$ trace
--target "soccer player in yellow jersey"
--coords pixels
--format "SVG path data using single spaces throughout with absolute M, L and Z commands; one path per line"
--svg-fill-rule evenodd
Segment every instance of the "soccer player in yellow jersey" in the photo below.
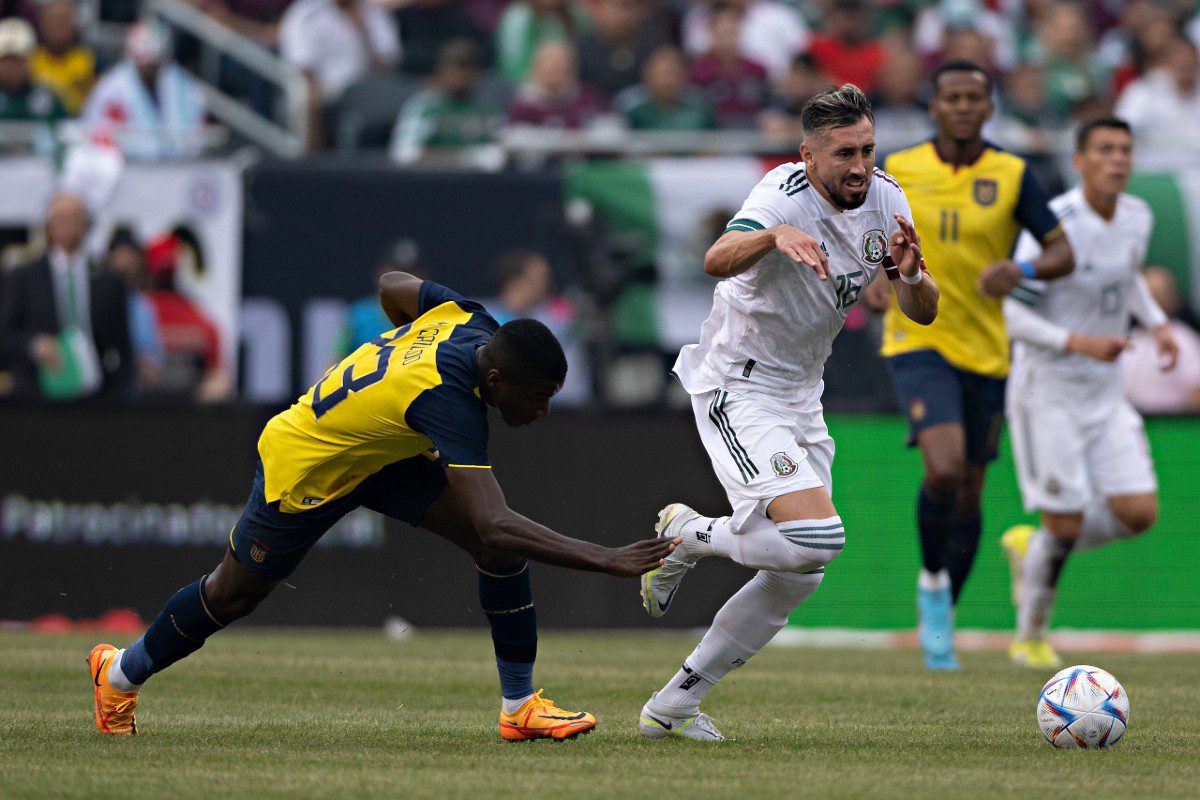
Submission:
M 888 156 L 884 167 L 906 190 L 928 262 L 941 290 L 938 318 L 931 326 L 916 325 L 893 306 L 886 311 L 882 353 L 887 359 L 900 406 L 909 416 L 912 441 L 920 448 L 925 472 L 916 507 L 923 566 L 919 579 L 920 638 L 928 668 L 956 669 L 953 645 L 953 607 L 971 570 L 981 531 L 980 499 L 987 464 L 995 459 L 1003 417 L 1004 386 L 1010 363 L 1001 302 L 1025 278 L 1051 279 L 1069 273 L 1073 267 L 1072 251 L 1042 190 L 1023 159 L 995 148 L 982 138 L 981 129 L 992 112 L 992 84 L 986 70 L 970 62 L 954 60 L 934 72 L 931 113 L 937 128 L 935 139 Z M 1021 229 L 1028 229 L 1044 247 L 1041 256 L 1018 263 L 1010 258 Z M 885 287 L 873 287 L 868 298 L 876 308 L 888 301 Z
M 591 713 L 565 711 L 532 689 L 537 636 L 527 558 L 570 568 L 634 577 L 660 565 L 678 541 L 649 540 L 614 549 L 562 536 L 510 510 L 488 464 L 487 406 L 494 406 L 509 426 L 527 425 L 548 415 L 550 399 L 561 389 L 568 365 L 554 334 L 539 322 L 522 318 L 500 326 L 483 307 L 436 283 L 394 271 L 380 278 L 381 304 L 395 328 L 366 343 L 333 368 L 294 405 L 268 422 L 258 443 L 260 460 L 248 503 L 233 530 L 224 559 L 214 571 L 175 593 L 139 641 L 121 651 L 109 644 L 96 645 L 88 658 L 95 691 L 95 722 L 101 733 L 135 735 L 138 692 L 149 677 L 199 649 L 210 635 L 249 613 L 294 569 L 320 537 L 351 509 L 362 506 L 439 534 L 467 551 L 477 562 L 481 605 L 491 626 L 502 693 L 500 733 L 505 740 L 569 739 L 596 726 Z

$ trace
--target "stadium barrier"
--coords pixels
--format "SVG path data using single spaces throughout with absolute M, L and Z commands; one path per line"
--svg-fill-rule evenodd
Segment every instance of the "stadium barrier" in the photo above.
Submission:
M 6 455 L 0 462 L 0 619 L 22 620 L 50 612 L 92 618 L 112 608 L 131 607 L 148 618 L 177 587 L 214 567 L 251 482 L 258 432 L 272 410 L 255 407 L 197 409 L 0 408 Z M 513 507 L 563 532 L 615 546 L 649 534 L 656 510 L 668 501 L 683 500 L 710 514 L 727 507 L 687 415 L 676 413 L 590 414 L 570 411 L 518 431 L 494 425 L 492 450 L 498 476 Z M 903 447 L 905 423 L 894 417 L 833 415 L 829 425 L 839 447 L 834 466 L 835 499 L 848 531 L 848 548 L 833 564 L 820 591 L 793 616 L 796 626 L 904 632 L 915 625 L 914 592 L 917 557 L 912 508 L 919 475 L 917 453 Z M 362 511 L 346 519 L 253 617 L 257 624 L 376 626 L 397 615 L 420 627 L 480 625 L 474 573 L 466 556 L 432 536 Z M 1056 623 L 1073 629 L 1151 631 L 1200 630 L 1200 583 L 1194 574 L 1200 548 L 1193 526 L 1197 510 L 1191 483 L 1200 459 L 1200 419 L 1152 419 L 1148 428 L 1162 483 L 1162 519 L 1149 535 L 1073 558 L 1066 571 Z M 1007 568 L 996 539 L 1006 525 L 1029 519 L 1021 510 L 1007 445 L 986 487 L 986 530 L 976 570 L 958 612 L 961 627 L 1005 632 L 1012 624 Z M 633 581 L 536 566 L 535 593 L 542 625 L 575 628 L 647 627 Z M 750 573 L 714 558 L 695 571 L 663 625 L 678 627 L 702 626 Z

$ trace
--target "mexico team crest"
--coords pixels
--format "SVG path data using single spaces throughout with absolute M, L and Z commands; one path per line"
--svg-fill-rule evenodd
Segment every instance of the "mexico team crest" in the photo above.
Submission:
M 978 205 L 985 207 L 992 206 L 997 201 L 999 188 L 998 181 L 991 179 L 981 179 L 974 180 L 973 187 L 973 198 Z
M 773 470 L 778 477 L 789 477 L 797 471 L 798 467 L 797 463 L 784 452 L 778 452 L 771 456 L 771 463 Z
M 864 259 L 868 264 L 877 265 L 883 261 L 886 253 L 886 239 L 882 231 L 878 229 L 873 229 L 866 232 L 863 237 L 862 253 Z

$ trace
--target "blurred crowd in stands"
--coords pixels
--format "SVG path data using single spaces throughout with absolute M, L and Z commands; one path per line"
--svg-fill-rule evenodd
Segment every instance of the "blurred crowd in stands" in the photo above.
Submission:
M 1200 2 L 1194 0 L 344 0 L 186 0 L 189 7 L 299 71 L 308 85 L 307 144 L 309 151 L 386 152 L 398 163 L 477 163 L 464 155 L 487 151 L 516 130 L 607 133 L 619 139 L 643 132 L 728 132 L 778 144 L 778 154 L 791 153 L 801 137 L 799 112 L 806 99 L 830 85 L 853 81 L 872 97 L 882 150 L 911 144 L 933 133 L 926 111 L 930 73 L 948 59 L 967 59 L 985 66 L 995 78 L 997 111 L 984 135 L 1029 158 L 1051 193 L 1063 189 L 1062 159 L 1078 121 L 1115 112 L 1133 125 L 1139 169 L 1178 172 L 1200 167 Z M 31 153 L 63 159 L 66 143 L 80 140 L 118 149 L 131 161 L 185 160 L 204 153 L 215 112 L 209 90 L 217 89 L 266 119 L 279 113 L 279 88 L 248 64 L 225 55 L 207 65 L 200 42 L 148 12 L 151 4 L 178 0 L 0 0 L 0 156 Z M 115 231 L 103 256 L 88 260 L 75 240 L 80 201 L 64 195 L 50 205 L 46 221 L 47 256 L 8 273 L 0 290 L 0 369 L 10 375 L 0 394 L 72 398 L 100 394 L 227 399 L 233 387 L 211 319 L 172 284 L 176 267 L 191 249 L 186 229 L 140 243 L 129 229 Z M 1180 320 L 1181 368 L 1164 376 L 1154 368 L 1153 348 L 1135 338 L 1129 354 L 1132 395 L 1146 411 L 1200 411 L 1200 338 L 1167 270 L 1152 277 L 1161 302 Z M 554 295 L 546 259 L 535 253 L 513 253 L 498 268 L 496 309 L 538 316 L 564 334 L 577 364 L 589 358 L 575 333 L 587 312 Z M 347 342 L 382 324 L 372 296 L 350 307 Z M 572 390 L 580 403 L 594 395 L 587 379 Z M 419 266 L 389 257 L 384 265 Z
M 790 144 L 798 138 L 797 112 L 805 99 L 829 83 L 855 82 L 874 99 L 881 129 L 904 144 L 926 134 L 927 75 L 945 59 L 966 58 L 984 65 L 996 76 L 1000 103 L 991 133 L 1012 149 L 1033 154 L 1053 152 L 1077 119 L 1113 110 L 1132 121 L 1145 159 L 1200 160 L 1200 137 L 1176 137 L 1200 123 L 1200 17 L 1195 0 L 714 0 L 187 0 L 215 20 L 302 71 L 311 86 L 310 148 L 386 148 L 402 162 L 494 140 L 505 127 L 526 125 L 569 130 L 600 128 L 661 131 L 751 130 Z M 121 53 L 94 52 L 73 0 L 0 0 L 0 121 L 50 122 L 79 116 L 88 128 L 121 132 L 122 145 L 136 158 L 173 158 L 197 153 L 205 102 L 195 79 L 177 64 L 195 56 L 195 47 L 158 24 L 129 27 Z M 220 87 L 265 113 L 272 106 L 271 87 L 242 65 L 223 63 Z M 127 0 L 100 0 L 101 19 L 107 5 L 127 9 Z

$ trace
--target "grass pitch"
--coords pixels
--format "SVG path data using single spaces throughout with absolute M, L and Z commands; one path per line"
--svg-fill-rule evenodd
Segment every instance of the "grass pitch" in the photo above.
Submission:
M 927 674 L 914 652 L 769 649 L 725 681 L 704 705 L 731 741 L 711 747 L 680 741 L 651 742 L 636 735 L 636 717 L 644 698 L 674 671 L 696 640 L 692 635 L 574 634 L 544 631 L 536 680 L 567 708 L 587 708 L 601 720 L 597 732 L 568 743 L 504 744 L 498 737 L 496 679 L 487 632 L 421 633 L 407 641 L 390 641 L 378 634 L 243 629 L 215 636 L 201 652 L 157 677 L 142 697 L 139 718 L 142 736 L 110 740 L 92 729 L 90 683 L 84 661 L 93 637 L 0 633 L 0 798 L 297 798 L 301 797 L 474 798 L 937 798 L 1195 798 L 1200 792 L 1200 669 L 1194 656 L 1068 654 L 1070 662 L 1102 665 L 1122 679 L 1132 701 L 1131 726 L 1123 741 L 1107 752 L 1054 751 L 1043 741 L 1034 721 L 1035 698 L 1046 675 L 1011 668 L 1000 653 L 965 653 L 960 674 Z

